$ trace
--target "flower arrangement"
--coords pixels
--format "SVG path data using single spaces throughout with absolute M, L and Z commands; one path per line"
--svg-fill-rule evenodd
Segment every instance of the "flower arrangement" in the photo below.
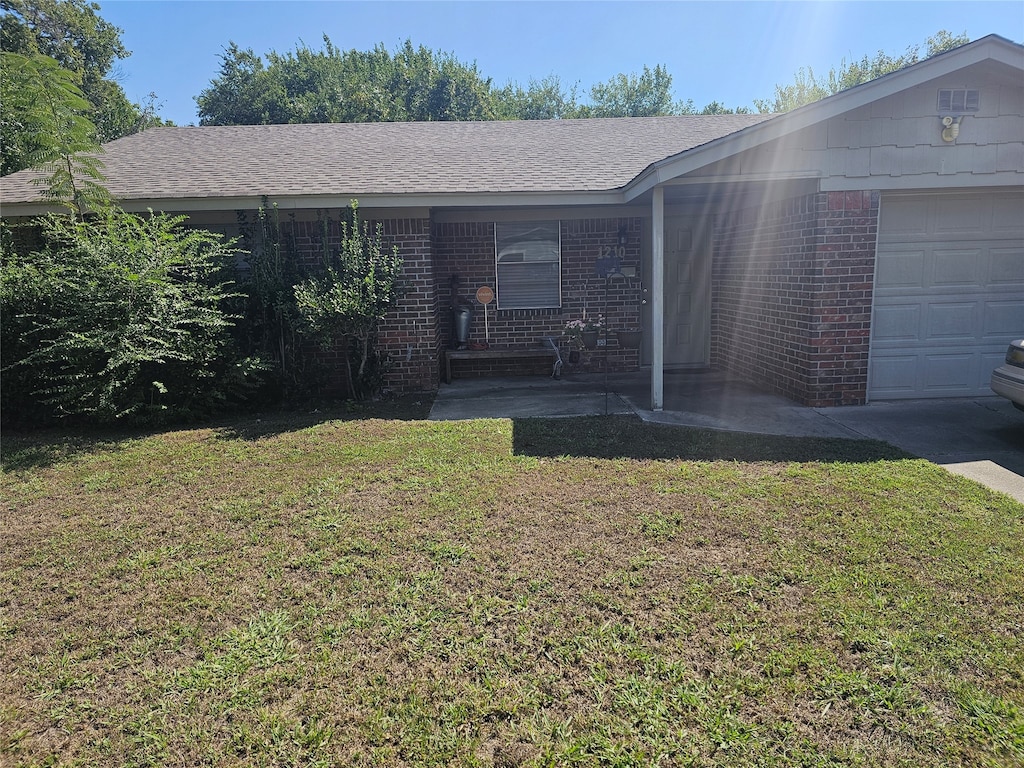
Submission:
M 565 335 L 571 338 L 577 338 L 581 336 L 583 332 L 590 331 L 600 331 L 604 326 L 604 318 L 602 314 L 594 317 L 570 320 L 565 324 Z
M 584 346 L 584 334 L 595 334 L 601 331 L 605 325 L 605 319 L 603 315 L 599 315 L 578 319 L 570 320 L 565 324 L 564 335 L 578 347 Z

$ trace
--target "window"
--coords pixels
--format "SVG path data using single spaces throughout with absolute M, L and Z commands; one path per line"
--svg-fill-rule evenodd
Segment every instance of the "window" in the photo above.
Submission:
M 498 309 L 536 309 L 560 307 L 560 229 L 558 221 L 495 223 L 495 236 L 497 299 Z
M 959 114 L 979 111 L 980 103 L 980 95 L 978 90 L 972 89 L 940 89 L 938 93 L 938 111 L 940 115 Z

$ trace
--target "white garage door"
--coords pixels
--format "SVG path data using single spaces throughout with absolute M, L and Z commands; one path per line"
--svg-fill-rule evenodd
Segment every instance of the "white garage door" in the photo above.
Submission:
M 1019 188 L 995 192 L 967 192 L 959 194 L 883 195 L 880 216 L 870 354 L 869 399 L 921 398 L 990 395 L 989 380 L 992 369 L 1000 364 L 1010 339 L 1024 337 L 1024 191 Z

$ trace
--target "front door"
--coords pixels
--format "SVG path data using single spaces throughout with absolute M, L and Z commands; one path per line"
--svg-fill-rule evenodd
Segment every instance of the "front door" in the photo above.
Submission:
M 707 235 L 697 219 L 680 217 L 665 217 L 665 268 L 664 363 L 666 367 L 702 367 L 709 365 L 710 333 L 710 260 L 707 244 Z

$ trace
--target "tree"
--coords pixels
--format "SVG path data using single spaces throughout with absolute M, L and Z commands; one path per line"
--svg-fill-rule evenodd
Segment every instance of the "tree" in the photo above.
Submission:
M 0 7 L 4 12 L 2 29 L 0 36 L 3 50 L 28 55 L 40 53 L 55 60 L 59 66 L 77 75 L 77 83 L 88 97 L 94 96 L 96 86 L 106 79 L 115 61 L 131 55 L 120 41 L 121 30 L 100 18 L 96 13 L 100 8 L 98 4 L 81 0 L 0 0 Z
M 451 54 L 416 46 L 408 39 L 392 53 L 379 44 L 369 51 L 339 50 L 325 34 L 321 50 L 302 45 L 284 53 L 273 51 L 262 57 L 231 42 L 222 55 L 220 73 L 196 99 L 202 125 L 354 122 L 547 119 L 698 114 L 693 101 L 673 101 L 672 77 L 663 65 L 643 69 L 641 74 L 621 74 L 590 88 L 588 102 L 581 101 L 579 84 L 565 85 L 555 73 L 539 80 L 531 78 L 525 87 L 514 81 L 499 89 L 472 64 L 463 63 Z M 714 101 L 699 114 L 724 114 L 750 112 L 745 108 L 730 109 Z
M 672 102 L 672 77 L 663 65 L 656 65 L 653 71 L 645 66 L 642 74 L 618 74 L 606 82 L 594 85 L 590 91 L 592 105 L 586 110 L 587 116 L 600 117 L 644 117 L 687 113 L 689 105 Z
M 880 50 L 872 57 L 865 55 L 860 60 L 847 63 L 844 59 L 837 70 L 834 66 L 824 78 L 818 78 L 810 67 L 802 68 L 796 73 L 793 84 L 777 85 L 773 99 L 755 100 L 755 105 L 760 113 L 779 113 L 791 110 L 914 64 L 921 60 L 921 45 L 911 45 L 902 56 L 892 56 Z M 943 52 L 970 42 L 966 33 L 954 36 L 944 29 L 925 40 L 926 52 L 924 58 L 929 58 Z
M 241 125 L 289 123 L 286 95 L 283 88 L 272 82 L 261 58 L 250 49 L 243 50 L 232 42 L 222 56 L 219 76 L 197 98 L 201 125 Z
M 13 114 L 18 116 L 16 153 L 12 153 L 12 161 L 29 166 L 40 166 L 46 175 L 38 181 L 45 186 L 45 198 L 50 202 L 66 205 L 82 217 L 88 210 L 96 210 L 108 207 L 110 200 L 103 183 L 102 163 L 94 153 L 101 151 L 95 140 L 95 127 L 85 116 L 89 111 L 89 105 L 67 71 L 52 58 L 40 55 L 30 57 L 4 52 L 0 57 L 4 74 L 3 96 Z
M 408 40 L 391 55 L 381 44 L 369 52 L 341 51 L 324 35 L 324 48 L 318 51 L 302 45 L 287 53 L 269 52 L 265 60 L 250 49 L 242 50 L 232 42 L 223 54 L 219 76 L 196 98 L 202 125 L 351 122 L 478 120 L 495 117 L 491 80 L 483 78 L 475 66 L 459 62 L 453 55 L 415 46 Z
M 715 100 L 706 105 L 698 114 L 706 115 L 741 114 L 750 114 L 752 110 L 747 107 L 728 108 L 723 104 Z
M 525 89 L 517 83 L 511 82 L 496 93 L 497 113 L 501 119 L 516 120 L 565 119 L 582 117 L 584 109 L 579 103 L 578 90 L 578 83 L 566 87 L 557 75 L 552 74 L 541 80 L 530 79 Z
M 130 55 L 120 40 L 121 30 L 98 17 L 99 5 L 81 0 L 0 0 L 0 49 L 9 54 L 18 54 L 34 62 L 39 57 L 47 57 L 68 74 L 68 78 L 89 106 L 81 112 L 94 127 L 96 142 L 103 143 L 161 122 L 152 109 L 129 102 L 119 84 L 109 76 L 117 61 Z M 16 93 L 17 87 L 30 87 L 34 79 L 10 79 L 5 71 L 3 89 L 5 98 L 0 107 L 0 118 L 4 131 L 1 165 L 4 175 L 28 166 L 22 161 L 32 153 L 24 146 L 33 142 L 33 136 L 27 136 L 11 100 L 21 104 L 40 98 L 39 92 Z
M 381 370 L 376 345 L 380 323 L 394 307 L 399 296 L 399 282 L 403 261 L 396 247 L 386 248 L 383 242 L 382 227 L 379 222 L 375 230 L 359 220 L 357 202 L 353 200 L 346 216 L 340 223 L 340 246 L 333 253 L 329 246 L 329 220 L 321 219 L 324 260 L 320 274 L 302 281 L 294 287 L 296 303 L 310 333 L 326 347 L 341 341 L 350 352 L 346 359 L 350 393 L 357 399 L 365 398 L 379 387 Z
M 619 117 L 623 116 L 748 114 L 751 110 L 745 107 L 729 108 L 715 100 L 698 112 L 692 100 L 672 101 L 671 78 L 664 66 L 656 66 L 653 71 L 646 67 L 641 76 L 619 74 L 605 83 L 593 87 L 590 92 L 593 104 L 580 103 L 578 92 L 579 83 L 566 87 L 557 75 L 552 74 L 542 80 L 531 79 L 525 89 L 517 83 L 510 83 L 496 94 L 500 119 L 562 119 L 588 117 Z
M 482 76 L 475 63 L 466 65 L 449 53 L 435 52 L 423 46 L 416 48 L 407 39 L 391 60 L 390 92 L 396 96 L 403 120 L 428 121 L 485 120 L 495 118 L 491 80 Z M 377 48 L 377 55 L 383 54 L 382 46 Z

